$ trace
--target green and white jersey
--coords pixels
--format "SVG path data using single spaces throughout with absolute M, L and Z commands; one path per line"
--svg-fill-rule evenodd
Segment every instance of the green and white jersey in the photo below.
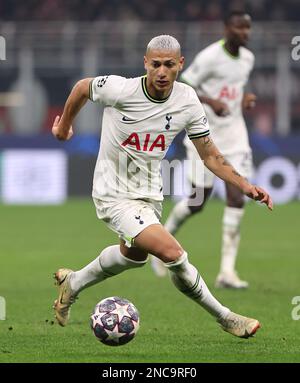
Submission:
M 196 90 L 198 95 L 206 96 L 210 98 L 217 99 L 227 104 L 230 112 L 229 116 L 223 117 L 217 116 L 209 105 L 203 104 L 210 125 L 211 135 L 216 145 L 224 155 L 250 151 L 247 128 L 242 113 L 242 100 L 245 86 L 248 81 L 250 73 L 253 68 L 254 62 L 254 57 L 253 53 L 244 47 L 240 47 L 238 57 L 233 57 L 225 48 L 223 39 L 212 44 L 198 53 L 191 64 L 182 74 L 181 79 L 190 85 Z M 185 140 L 190 147 L 188 140 Z
M 103 116 L 100 148 L 94 174 L 93 187 L 93 197 L 106 201 L 114 200 L 118 198 L 145 199 L 159 201 L 163 200 L 161 172 L 161 162 L 174 138 L 178 133 L 185 129 L 190 139 L 203 137 L 209 134 L 209 127 L 204 110 L 193 88 L 183 83 L 175 82 L 171 94 L 166 99 L 158 100 L 151 97 L 146 88 L 146 77 L 128 78 L 112 75 L 97 77 L 90 82 L 90 99 L 95 102 L 101 102 L 105 106 Z

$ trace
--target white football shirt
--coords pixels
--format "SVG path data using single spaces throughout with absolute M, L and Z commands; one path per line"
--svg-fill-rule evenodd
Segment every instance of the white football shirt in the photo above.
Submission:
M 230 114 L 226 117 L 221 117 L 217 116 L 209 105 L 203 104 L 210 125 L 211 135 L 217 147 L 223 154 L 228 155 L 243 152 L 249 152 L 250 150 L 247 128 L 242 113 L 242 100 L 245 86 L 248 81 L 250 73 L 253 68 L 254 62 L 254 56 L 252 52 L 244 47 L 240 47 L 238 57 L 233 57 L 225 48 L 223 39 L 210 45 L 198 53 L 192 63 L 182 74 L 181 79 L 190 85 L 196 90 L 198 95 L 206 96 L 214 99 L 218 99 L 227 104 Z M 187 140 L 184 142 L 189 146 L 194 146 Z
M 209 134 L 209 127 L 204 110 L 193 88 L 183 83 L 175 82 L 171 93 L 168 98 L 161 100 L 153 99 L 146 90 L 146 76 L 128 79 L 120 76 L 111 75 L 97 77 L 90 82 L 90 99 L 95 102 L 100 102 L 105 105 L 103 116 L 100 148 L 95 168 L 93 184 L 93 197 L 106 201 L 111 201 L 117 198 L 144 199 L 159 201 L 163 200 L 161 172 L 161 162 L 175 136 L 184 129 L 191 139 L 205 136 Z

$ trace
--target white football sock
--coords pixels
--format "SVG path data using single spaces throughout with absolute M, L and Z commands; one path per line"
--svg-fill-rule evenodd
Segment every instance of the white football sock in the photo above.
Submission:
M 235 268 L 236 259 L 240 240 L 240 225 L 244 212 L 244 208 L 236 208 L 227 206 L 224 211 L 223 220 L 223 230 L 222 243 L 221 260 L 220 273 L 230 273 L 234 272 Z
M 82 269 L 73 273 L 70 278 L 70 286 L 73 291 L 78 292 L 82 290 L 87 287 L 102 281 L 108 278 L 121 273 L 126 270 L 132 268 L 140 267 L 146 264 L 148 260 L 142 261 L 135 261 L 125 257 L 120 251 L 120 245 L 114 245 L 106 248 L 102 251 L 98 257 L 89 264 Z
M 165 266 L 169 269 L 171 278 L 173 282 L 177 289 L 203 307 L 207 311 L 211 314 L 218 319 L 226 317 L 230 311 L 229 309 L 216 300 L 209 290 L 203 279 L 199 274 L 197 270 L 193 265 L 189 263 L 186 251 L 182 255 L 178 260 L 174 262 L 165 263 Z
M 175 205 L 175 206 L 172 210 L 164 226 L 171 234 L 175 234 L 181 225 L 192 213 L 188 206 L 188 199 L 183 199 Z

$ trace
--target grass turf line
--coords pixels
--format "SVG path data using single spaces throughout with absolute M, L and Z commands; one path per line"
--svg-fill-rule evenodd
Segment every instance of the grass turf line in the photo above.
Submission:
M 0 362 L 172 362 L 300 362 L 299 348 L 300 340 L 300 321 L 292 320 L 292 297 L 300 295 L 299 278 L 300 261 L 299 254 L 299 202 L 276 207 L 272 213 L 253 203 L 248 204 L 242 227 L 242 237 L 237 265 L 240 276 L 250 282 L 250 288 L 246 291 L 217 290 L 213 287 L 220 261 L 221 223 L 224 204 L 212 200 L 203 213 L 192 217 L 179 231 L 177 238 L 188 253 L 190 261 L 197 267 L 215 296 L 234 311 L 259 319 L 263 325 L 254 338 L 246 340 L 233 337 L 221 330 L 213 319 L 200 307 L 185 297 L 174 288 L 168 278 L 159 279 L 153 275 L 150 264 L 142 269 L 128 271 L 82 292 L 79 299 L 73 307 L 69 326 L 62 328 L 52 323 L 53 313 L 51 307 L 57 291 L 53 284 L 52 273 L 60 267 L 80 268 L 95 258 L 104 247 L 117 243 L 118 239 L 101 221 L 97 220 L 92 201 L 88 199 L 69 200 L 64 206 L 0 206 L 1 225 L 0 258 L 0 295 L 5 297 L 7 304 L 7 321 L 0 321 Z M 135 339 L 127 345 L 114 348 L 103 345 L 96 340 L 89 327 L 89 316 L 96 303 L 106 296 L 119 295 L 131 300 L 138 307 L 141 317 L 141 327 Z M 164 207 L 164 220 L 173 203 L 166 200 Z

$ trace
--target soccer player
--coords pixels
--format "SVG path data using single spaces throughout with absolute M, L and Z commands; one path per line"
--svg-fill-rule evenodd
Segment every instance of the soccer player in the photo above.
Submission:
M 262 189 L 249 183 L 227 162 L 214 144 L 209 134 L 209 127 L 201 104 L 193 88 L 176 80 L 184 62 L 178 41 L 171 36 L 163 35 L 152 38 L 148 45 L 144 59 L 146 75 L 138 78 L 126 78 L 112 75 L 80 80 L 73 88 L 66 102 L 61 119 L 57 115 L 51 131 L 58 140 L 69 140 L 73 135 L 72 122 L 87 100 L 104 103 L 105 107 L 102 124 L 101 143 L 93 179 L 93 198 L 98 218 L 102 219 L 120 238 L 120 244 L 105 248 L 96 259 L 79 271 L 63 268 L 54 273 L 59 289 L 58 299 L 54 303 L 55 316 L 60 325 L 65 326 L 68 322 L 71 304 L 75 301 L 78 293 L 89 286 L 121 273 L 128 269 L 141 267 L 146 264 L 149 252 L 164 262 L 177 289 L 197 303 L 214 316 L 224 330 L 238 337 L 248 337 L 254 334 L 260 326 L 259 321 L 233 313 L 214 298 L 197 270 L 189 261 L 187 253 L 170 233 L 160 224 L 162 193 L 162 183 L 160 171 L 160 163 L 175 136 L 185 128 L 199 154 L 206 164 L 215 174 L 238 187 L 246 195 L 265 204 L 272 210 L 272 201 L 269 195 Z
M 223 39 L 212 44 L 197 54 L 190 66 L 183 72 L 181 77 L 182 81 L 192 86 L 197 92 L 200 101 L 204 104 L 204 108 L 210 125 L 212 138 L 227 161 L 231 163 L 243 177 L 250 178 L 252 169 L 252 155 L 249 143 L 247 129 L 242 113 L 242 109 L 248 109 L 254 106 L 256 98 L 254 94 L 243 92 L 254 64 L 254 55 L 245 46 L 248 40 L 251 26 L 250 16 L 244 12 L 234 11 L 225 20 L 225 31 Z M 226 205 L 223 217 L 223 228 L 220 271 L 215 284 L 219 288 L 248 288 L 248 282 L 241 280 L 238 276 L 235 265 L 240 239 L 240 226 L 244 211 L 244 195 L 240 188 L 225 180 L 226 192 Z M 204 177 L 196 179 L 190 170 L 188 176 L 196 194 L 204 197 L 195 201 L 194 193 L 188 198 L 184 199 L 177 203 L 171 212 L 165 224 L 165 228 L 174 236 L 178 229 L 191 215 L 202 211 L 211 194 L 215 175 L 206 167 L 204 171 Z M 184 141 L 187 151 L 187 158 L 192 161 L 198 160 L 199 156 L 192 143 L 187 136 Z M 153 270 L 159 276 L 166 275 L 166 269 L 158 259 L 153 257 L 151 261 Z M 190 199 L 194 199 L 193 204 Z

